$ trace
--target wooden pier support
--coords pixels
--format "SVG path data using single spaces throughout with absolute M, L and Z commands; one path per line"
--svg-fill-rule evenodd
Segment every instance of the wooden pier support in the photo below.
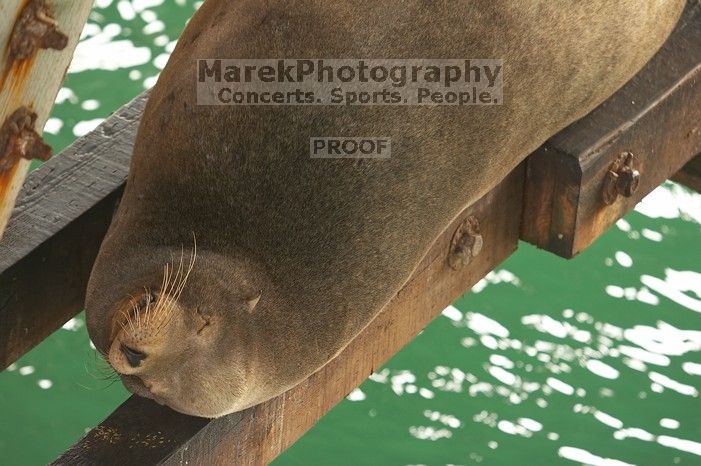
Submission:
M 654 58 L 625 86 L 591 113 L 551 138 L 528 159 L 525 194 L 524 218 L 521 237 L 528 242 L 566 258 L 571 258 L 588 246 L 652 190 L 680 169 L 695 155 L 701 153 L 701 4 L 690 2 L 685 15 L 674 33 Z
M 0 89 L 0 234 L 1 238 L 32 159 L 37 158 L 44 159 L 50 155 L 50 148 L 42 145 L 40 135 L 51 110 L 94 0 L 1 0 L 0 5 Z

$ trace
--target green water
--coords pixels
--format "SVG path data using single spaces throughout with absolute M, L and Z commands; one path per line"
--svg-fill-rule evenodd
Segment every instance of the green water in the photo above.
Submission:
M 310 432 L 276 461 L 276 465 L 444 465 L 448 464 L 535 465 L 648 465 L 701 464 L 701 424 L 699 394 L 701 383 L 701 198 L 670 183 L 656 190 L 647 200 L 577 259 L 566 262 L 522 243 L 518 252 L 439 317 L 408 346 L 341 403 Z M 0 465 L 33 465 L 49 462 L 128 396 L 121 386 L 102 379 L 103 369 L 90 346 L 81 314 L 0 375 Z M 194 10 L 195 2 L 152 0 L 115 1 L 99 0 L 47 129 L 47 140 L 59 150 L 152 83 L 185 22 Z

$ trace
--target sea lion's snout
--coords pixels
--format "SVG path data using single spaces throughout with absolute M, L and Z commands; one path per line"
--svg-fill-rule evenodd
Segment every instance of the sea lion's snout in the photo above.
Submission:
M 147 369 L 146 365 L 163 353 L 167 343 L 169 327 L 176 323 L 177 319 L 172 319 L 179 311 L 177 305 L 169 297 L 147 291 L 138 301 L 133 299 L 126 304 L 123 309 L 118 309 L 114 316 L 112 336 L 107 355 L 108 361 L 115 371 L 121 375 L 130 375 L 140 373 Z
M 148 340 L 135 337 L 131 331 L 122 330 L 116 336 L 111 344 L 107 355 L 107 359 L 109 363 L 118 374 L 123 375 L 132 375 L 141 373 L 148 369 L 147 365 L 158 357 L 148 357 L 157 353 L 157 347 L 161 345 L 158 340 L 152 338 Z
M 122 380 L 126 388 L 138 395 L 149 398 L 182 411 L 179 392 L 183 384 L 184 378 L 180 371 L 195 350 L 192 326 L 188 321 L 189 311 L 178 303 L 173 294 L 148 292 L 137 299 L 132 299 L 114 312 L 113 332 L 106 359 Z
M 197 252 L 198 262 L 196 267 L 194 246 L 190 259 L 181 251 L 170 249 L 147 251 L 131 263 L 120 256 L 120 266 L 134 275 L 129 283 L 115 283 L 112 261 L 99 262 L 94 270 L 86 301 L 88 328 L 97 348 L 128 390 L 137 395 L 148 398 L 182 413 L 206 417 L 217 417 L 246 408 L 261 401 L 261 383 L 250 377 L 257 362 L 249 350 L 257 337 L 255 321 L 265 316 L 265 310 L 278 296 L 272 287 L 262 288 L 259 268 L 251 261 L 238 261 L 203 250 Z

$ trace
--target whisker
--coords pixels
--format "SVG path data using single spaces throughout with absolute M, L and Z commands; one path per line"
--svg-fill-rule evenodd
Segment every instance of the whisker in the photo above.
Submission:
M 165 292 L 166 287 L 168 280 L 169 269 L 169 265 L 167 262 L 164 266 L 164 270 L 162 282 L 160 289 L 160 292 L 153 307 L 151 311 L 154 321 L 158 316 L 156 311 L 158 307 L 158 303 L 160 299 Z
M 137 301 L 134 297 L 130 295 L 131 314 L 121 310 L 122 316 L 126 319 L 126 324 L 120 322 L 121 329 L 126 332 L 128 327 L 132 334 L 148 329 L 150 334 L 155 336 L 168 326 L 174 315 L 177 303 L 183 292 L 197 260 L 197 240 L 193 231 L 193 245 L 189 259 L 185 262 L 185 248 L 181 246 L 181 253 L 176 267 L 174 258 L 171 254 L 171 260 L 164 264 L 160 290 L 153 300 L 151 291 L 148 287 L 144 287 L 146 302 L 145 306 L 140 305 L 142 300 Z
M 144 286 L 143 288 L 144 292 L 144 299 L 146 300 L 146 304 L 144 308 L 140 310 L 143 311 L 143 317 L 141 318 L 148 327 L 149 319 L 149 306 L 151 301 L 150 296 L 150 291 L 148 287 Z
M 137 331 L 141 329 L 140 325 L 139 314 L 140 312 L 137 304 L 136 303 L 132 303 L 132 315 L 129 316 L 131 317 L 134 322 L 134 328 L 135 326 Z
M 173 317 L 175 307 L 184 289 L 195 264 L 197 256 L 197 251 L 196 238 L 193 231 L 193 249 L 190 255 L 186 272 L 184 268 L 184 248 L 181 248 L 181 255 L 178 270 L 169 288 L 159 301 L 159 313 L 161 317 L 157 328 L 156 335 L 160 334 L 163 328 L 167 327 Z
M 162 283 L 161 287 L 161 291 L 153 309 L 154 321 L 160 318 L 160 303 L 164 295 L 167 294 L 167 288 L 169 284 L 171 276 L 171 267 L 169 262 L 164 265 L 164 271 Z
M 196 239 L 193 231 L 193 249 L 191 254 L 187 271 L 182 278 L 177 288 L 175 293 L 174 300 L 177 302 L 184 289 L 188 279 L 194 267 L 197 256 L 197 250 Z
M 170 296 L 173 295 L 173 291 L 176 289 L 176 285 L 179 281 L 183 268 L 184 248 L 181 248 L 181 255 L 178 268 L 174 276 L 171 276 L 172 280 L 167 286 L 162 296 L 162 299 L 159 300 L 157 309 L 159 316 L 159 327 L 163 326 L 163 321 L 168 314 L 170 306 L 169 307 Z
M 173 269 L 170 263 L 166 263 L 165 268 L 163 285 L 161 294 L 160 294 L 156 303 L 153 311 L 154 317 L 154 322 L 156 322 L 156 326 L 159 326 L 162 319 L 162 314 L 163 300 L 167 298 L 168 293 L 168 289 L 171 285 L 170 282 L 173 276 L 172 269 Z
M 87 374 L 94 380 L 106 381 L 110 381 L 110 384 L 102 388 L 104 389 L 109 387 L 115 382 L 120 379 L 119 374 L 103 359 L 97 357 L 98 353 L 94 352 L 93 355 L 95 358 L 94 362 L 95 364 L 95 373 L 88 368 L 87 361 L 84 361 L 84 368 Z M 88 387 L 84 387 L 91 390 L 94 388 Z
M 177 301 L 184 288 L 196 261 L 197 253 L 196 239 L 194 237 L 194 231 L 193 234 L 193 242 L 194 240 L 193 250 L 190 256 L 189 265 L 187 271 L 183 277 L 176 290 L 174 298 Z
M 133 327 L 130 322 L 130 318 L 128 314 L 123 310 L 120 309 L 119 311 L 126 320 L 127 323 L 132 331 L 134 330 Z M 123 329 L 124 327 L 121 321 L 120 324 L 120 326 L 121 324 Z

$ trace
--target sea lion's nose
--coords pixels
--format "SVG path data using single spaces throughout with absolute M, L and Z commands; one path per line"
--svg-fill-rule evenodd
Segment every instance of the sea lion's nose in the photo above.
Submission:
M 120 350 L 126 358 L 129 365 L 133 368 L 137 368 L 146 357 L 146 354 L 133 349 L 123 344 L 120 344 Z

